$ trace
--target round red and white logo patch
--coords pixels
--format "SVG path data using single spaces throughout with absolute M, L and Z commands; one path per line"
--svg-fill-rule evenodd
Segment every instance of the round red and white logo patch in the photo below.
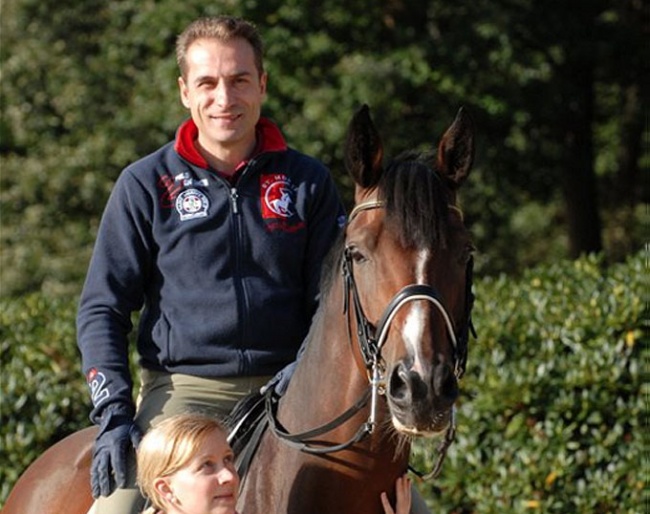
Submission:
M 261 177 L 262 214 L 265 219 L 282 218 L 289 218 L 295 214 L 295 193 L 294 188 L 287 176 L 283 174 L 274 174 Z

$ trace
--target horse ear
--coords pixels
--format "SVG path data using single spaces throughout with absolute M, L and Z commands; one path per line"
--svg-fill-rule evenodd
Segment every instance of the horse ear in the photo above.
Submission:
M 345 166 L 349 173 L 358 185 L 363 188 L 369 188 L 375 186 L 378 182 L 382 172 L 383 148 L 380 137 L 371 119 L 368 106 L 364 104 L 356 113 L 349 124 L 345 148 Z
M 447 179 L 452 188 L 456 189 L 464 182 L 469 175 L 473 163 L 475 150 L 474 137 L 474 123 L 470 116 L 465 109 L 461 106 L 454 121 L 444 134 L 439 144 L 437 158 L 437 162 L 438 168 Z

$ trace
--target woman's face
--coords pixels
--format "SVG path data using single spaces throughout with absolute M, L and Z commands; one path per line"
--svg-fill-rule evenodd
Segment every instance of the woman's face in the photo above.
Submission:
M 170 476 L 159 479 L 165 490 L 164 496 L 168 501 L 169 507 L 166 511 L 170 514 L 236 514 L 235 509 L 239 485 L 239 478 L 234 465 L 234 455 L 227 441 L 224 433 L 220 430 L 214 430 L 205 440 L 198 450 L 195 456 L 187 465 Z

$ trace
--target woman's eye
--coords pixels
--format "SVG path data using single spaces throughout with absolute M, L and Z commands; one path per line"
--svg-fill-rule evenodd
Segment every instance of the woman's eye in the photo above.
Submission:
M 215 465 L 213 461 L 209 460 L 205 461 L 201 464 L 201 469 L 212 469 L 214 466 Z

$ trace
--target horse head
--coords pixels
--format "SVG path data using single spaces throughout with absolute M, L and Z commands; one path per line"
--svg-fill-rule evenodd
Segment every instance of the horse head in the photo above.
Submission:
M 439 142 L 437 154 L 405 152 L 384 166 L 382 142 L 370 116 L 368 107 L 364 106 L 354 116 L 349 126 L 345 156 L 346 167 L 355 182 L 355 206 L 348 219 L 343 256 L 349 331 L 359 344 L 358 358 L 386 397 L 393 427 L 400 433 L 409 436 L 430 436 L 448 431 L 453 422 L 454 404 L 458 396 L 458 381 L 464 372 L 472 301 L 471 285 L 472 243 L 456 201 L 457 190 L 469 175 L 474 155 L 473 122 L 462 108 Z

